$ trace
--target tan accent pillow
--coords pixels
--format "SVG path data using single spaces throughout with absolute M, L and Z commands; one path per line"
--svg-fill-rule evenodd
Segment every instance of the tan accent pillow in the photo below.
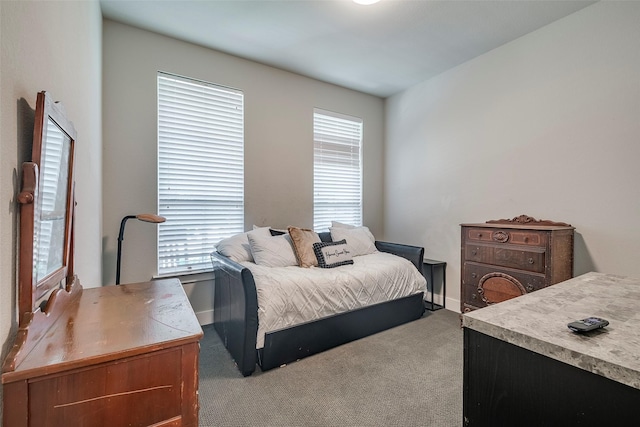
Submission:
M 313 247 L 313 243 L 322 242 L 318 234 L 312 230 L 289 226 L 288 230 L 293 246 L 297 261 L 299 266 L 307 268 L 313 266 L 318 266 L 318 262 Z

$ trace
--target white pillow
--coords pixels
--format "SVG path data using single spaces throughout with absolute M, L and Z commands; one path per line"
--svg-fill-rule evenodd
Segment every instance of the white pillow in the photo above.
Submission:
M 216 246 L 216 250 L 221 254 L 236 262 L 243 262 L 247 261 L 252 262 L 254 261 L 246 231 L 245 233 L 240 233 L 220 241 Z
M 375 239 L 367 226 L 350 228 L 330 227 L 331 239 L 335 242 L 345 239 L 347 244 L 352 256 L 364 255 L 378 252 L 375 246 Z
M 336 221 L 332 221 L 331 223 L 331 227 L 338 228 L 342 228 L 351 229 L 356 228 L 356 226 Z
M 298 265 L 292 245 L 291 238 L 288 234 L 272 236 L 268 228 L 260 228 L 248 232 L 247 235 L 252 254 L 256 264 L 271 267 L 297 266 Z

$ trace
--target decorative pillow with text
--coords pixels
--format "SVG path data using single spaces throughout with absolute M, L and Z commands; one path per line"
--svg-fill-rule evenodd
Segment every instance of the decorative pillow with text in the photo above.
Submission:
M 322 268 L 332 268 L 345 265 L 354 264 L 351 253 L 345 240 L 333 242 L 319 242 L 312 245 L 318 262 L 318 266 Z

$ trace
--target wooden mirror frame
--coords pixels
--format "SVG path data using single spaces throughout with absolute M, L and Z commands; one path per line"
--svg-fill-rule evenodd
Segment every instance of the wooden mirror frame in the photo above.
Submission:
M 22 190 L 18 197 L 20 207 L 20 239 L 18 292 L 19 326 L 23 327 L 30 322 L 33 314 L 41 309 L 46 312 L 60 290 L 70 292 L 76 280 L 73 265 L 74 253 L 73 242 L 74 182 L 73 178 L 76 131 L 72 123 L 67 118 L 63 106 L 53 101 L 48 93 L 43 91 L 37 94 L 32 157 L 32 161 L 23 163 L 23 175 Z M 49 244 L 42 239 L 45 234 L 56 237 L 58 254 L 54 251 L 48 252 Z M 44 204 L 45 192 L 55 197 L 47 199 L 47 209 Z M 51 232 L 43 233 L 43 224 L 47 224 Z M 45 270 L 40 269 L 44 259 L 46 266 Z M 54 137 L 61 142 L 55 146 Z

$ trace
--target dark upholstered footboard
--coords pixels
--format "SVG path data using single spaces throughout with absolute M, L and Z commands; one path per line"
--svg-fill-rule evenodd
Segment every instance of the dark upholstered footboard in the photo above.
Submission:
M 366 307 L 298 325 L 265 334 L 265 341 L 264 348 L 259 351 L 259 363 L 263 371 L 277 367 L 329 349 L 420 318 L 424 312 L 423 293 L 414 295 Z
M 211 256 L 215 275 L 214 306 L 214 327 L 243 375 L 247 376 L 254 372 L 256 365 L 256 340 L 258 323 L 257 312 L 257 295 L 253 276 L 248 269 L 224 256 L 214 252 Z

